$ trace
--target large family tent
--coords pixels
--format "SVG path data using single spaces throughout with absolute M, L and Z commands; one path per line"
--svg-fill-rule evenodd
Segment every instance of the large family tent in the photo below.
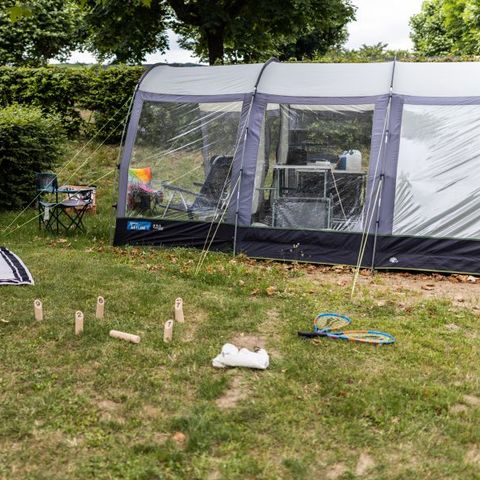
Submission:
M 358 258 L 365 267 L 411 269 L 480 273 L 480 63 L 433 63 L 307 64 L 270 61 L 265 64 L 204 67 L 155 66 L 144 75 L 135 92 L 121 160 L 115 239 L 115 245 L 176 245 L 223 249 L 259 258 L 356 265 Z

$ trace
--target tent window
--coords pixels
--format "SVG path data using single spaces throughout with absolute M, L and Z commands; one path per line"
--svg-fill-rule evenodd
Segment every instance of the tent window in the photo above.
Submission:
M 228 103 L 176 103 L 144 102 L 130 164 L 127 197 L 127 215 L 182 220 L 198 220 L 209 221 L 221 219 L 231 198 L 230 183 L 233 158 L 239 136 L 239 123 L 242 104 L 238 102 Z
M 293 229 L 327 229 L 349 231 L 362 231 L 362 217 L 367 181 L 374 105 L 320 105 L 268 104 L 261 131 L 252 209 L 252 225 L 258 227 L 273 227 Z
M 405 105 L 403 111 L 395 197 L 393 234 L 425 236 L 480 239 L 480 168 L 480 105 Z

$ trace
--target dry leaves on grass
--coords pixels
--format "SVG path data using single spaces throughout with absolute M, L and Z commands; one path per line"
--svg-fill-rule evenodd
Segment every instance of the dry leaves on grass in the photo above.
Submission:
M 266 288 L 266 292 L 268 296 L 273 296 L 278 291 L 277 287 L 273 286 L 270 286 Z

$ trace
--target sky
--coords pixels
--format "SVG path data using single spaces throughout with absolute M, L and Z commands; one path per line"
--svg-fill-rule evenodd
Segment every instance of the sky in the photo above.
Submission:
M 411 49 L 412 45 L 409 35 L 409 20 L 412 15 L 420 11 L 423 0 L 351 0 L 357 8 L 356 21 L 348 25 L 349 38 L 346 44 L 347 49 L 357 48 L 364 44 L 372 45 L 379 42 L 388 43 L 389 49 Z M 191 62 L 198 63 L 198 59 L 192 56 L 190 52 L 179 48 L 174 32 L 169 32 L 169 51 L 164 54 L 153 54 L 147 56 L 146 63 L 156 63 L 160 62 L 169 63 L 182 63 Z M 68 62 L 95 63 L 95 58 L 89 53 L 74 52 Z

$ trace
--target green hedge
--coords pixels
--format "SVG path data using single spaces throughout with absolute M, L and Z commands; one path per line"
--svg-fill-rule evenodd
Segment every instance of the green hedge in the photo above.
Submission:
M 112 67 L 82 67 L 74 68 L 59 66 L 51 66 L 43 68 L 0 67 L 0 106 L 6 106 L 14 103 L 37 106 L 45 112 L 59 115 L 67 132 L 72 136 L 82 133 L 92 136 L 100 132 L 99 137 L 104 138 L 110 135 L 109 140 L 118 141 L 122 130 L 120 126 L 111 135 L 112 131 L 125 116 L 128 109 L 128 100 L 131 96 L 138 81 L 144 71 L 143 67 L 116 66 Z M 107 125 L 104 124 L 115 115 Z
M 0 210 L 14 210 L 26 205 L 35 197 L 35 172 L 49 170 L 53 168 L 63 152 L 63 144 L 65 137 L 61 119 L 58 115 L 50 114 L 44 115 L 39 107 L 27 107 L 14 104 L 0 110 Z

